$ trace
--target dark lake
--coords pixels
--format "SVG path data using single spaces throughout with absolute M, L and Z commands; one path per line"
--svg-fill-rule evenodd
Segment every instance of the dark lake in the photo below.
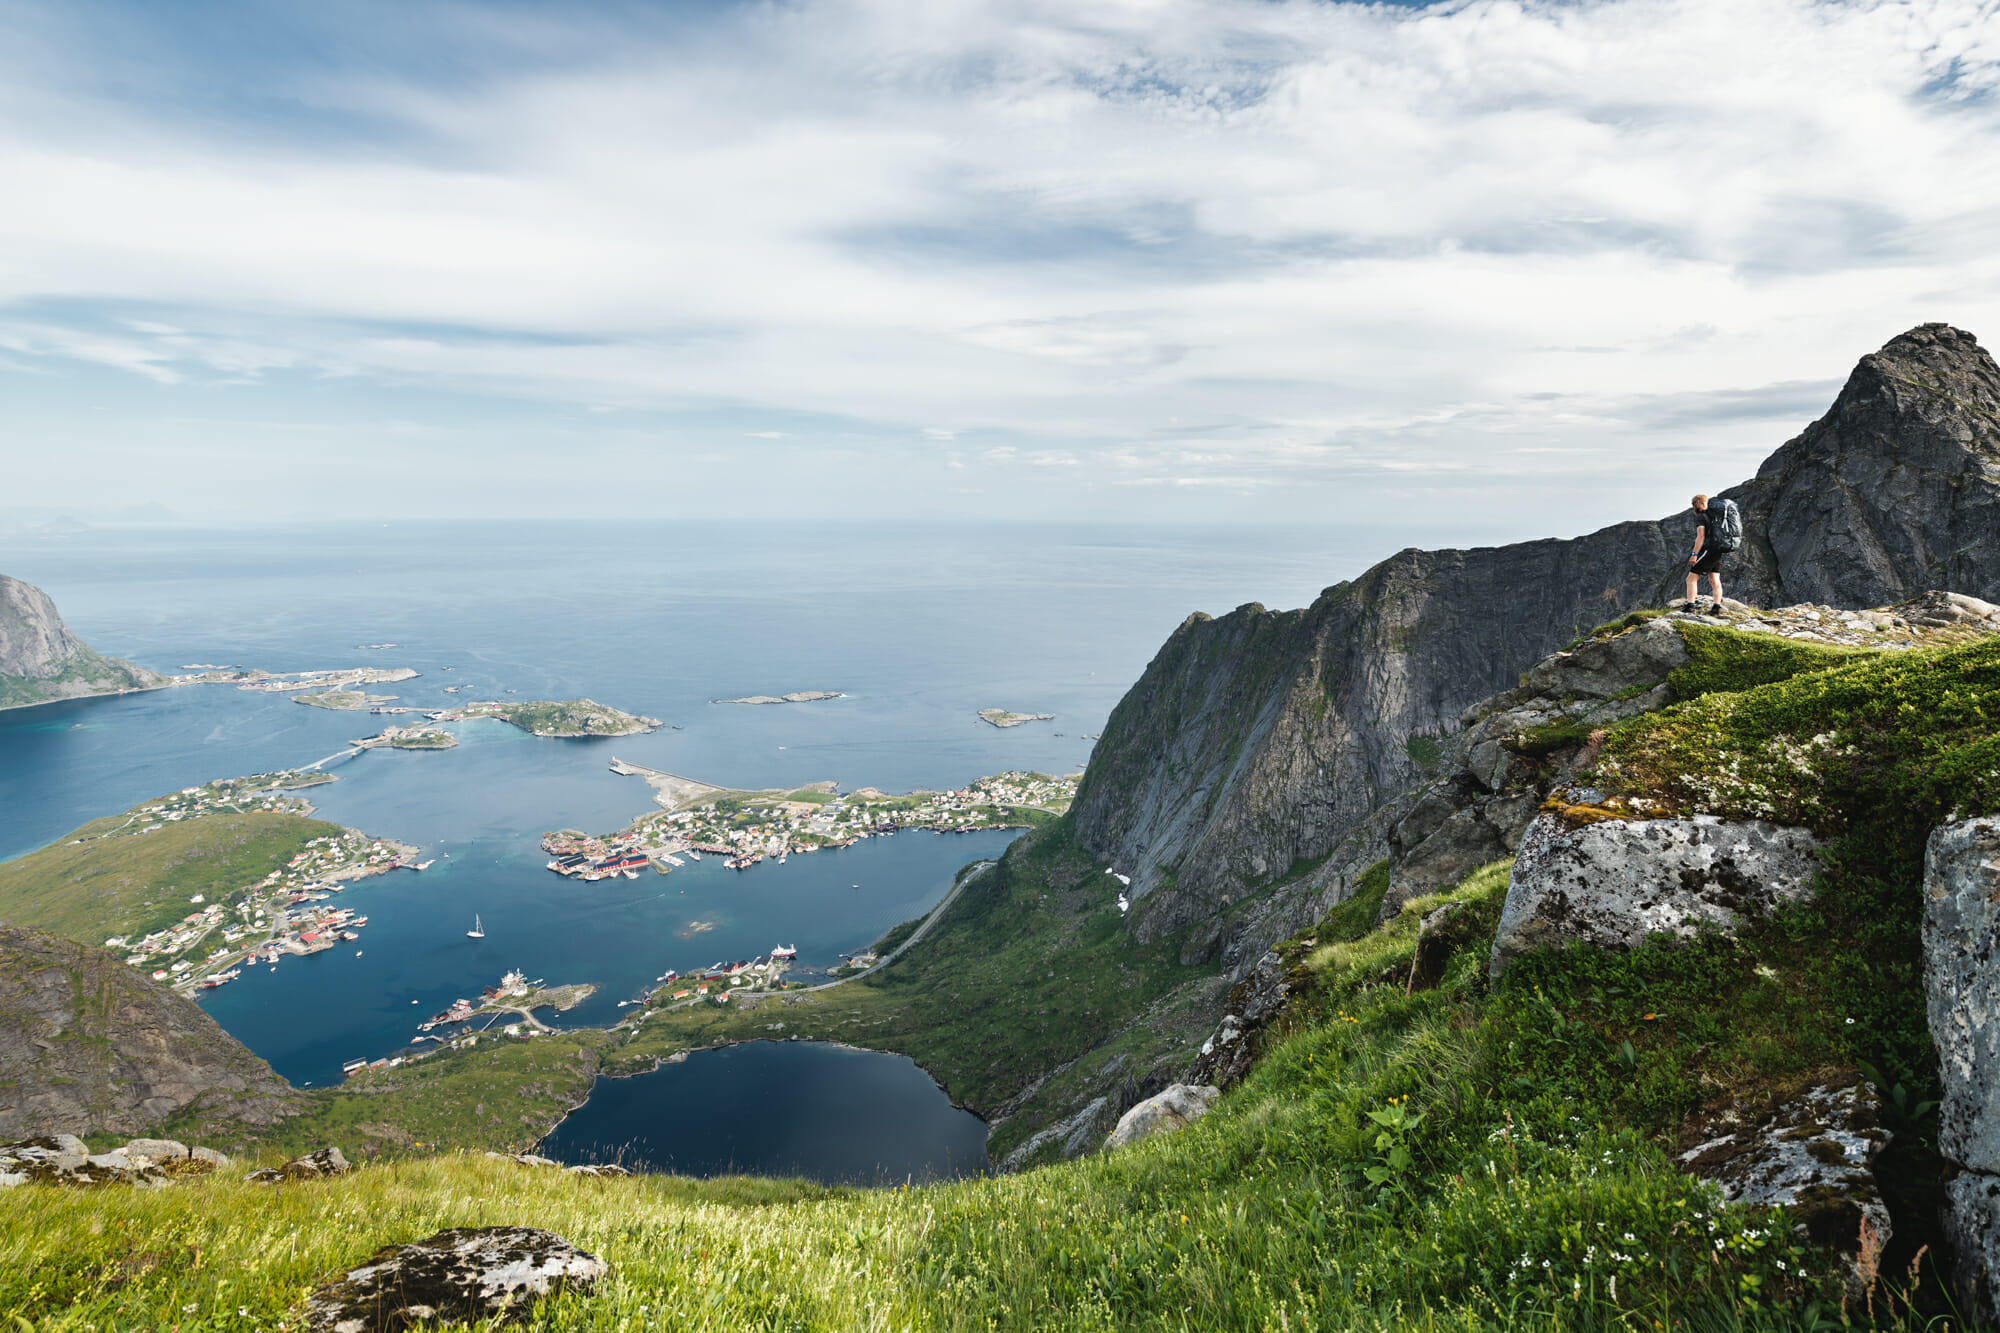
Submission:
M 734 1174 L 805 1177 L 827 1184 L 879 1185 L 960 1177 L 985 1171 L 987 1126 L 974 1115 L 954 1107 L 927 1074 L 906 1057 L 813 1042 L 757 1042 L 692 1054 L 687 1060 L 632 1079 L 598 1079 L 589 1101 L 552 1131 L 537 1151 L 567 1164 L 615 1161 L 632 1169 L 700 1177 Z

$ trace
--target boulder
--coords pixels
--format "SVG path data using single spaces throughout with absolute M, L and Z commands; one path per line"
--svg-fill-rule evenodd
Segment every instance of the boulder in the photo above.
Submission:
M 1784 1205 L 1815 1242 L 1851 1254 L 1859 1250 L 1864 1222 L 1876 1251 L 1890 1239 L 1890 1218 L 1873 1172 L 1873 1164 L 1892 1136 L 1879 1123 L 1880 1096 L 1873 1086 L 1857 1078 L 1844 1083 L 1813 1085 L 1752 1122 L 1728 1113 L 1700 1121 L 1692 1130 L 1703 1139 L 1677 1156 L 1692 1173 L 1718 1182 L 1729 1202 L 1766 1207 Z
M 634 1172 L 620 1165 L 609 1163 L 575 1165 L 564 1168 L 564 1174 L 605 1178 L 630 1177 Z
M 163 1183 L 172 1176 L 207 1173 L 228 1162 L 226 1157 L 209 1149 L 168 1140 L 136 1139 L 105 1154 L 90 1154 L 82 1141 L 70 1134 L 56 1134 L 0 1144 L 0 1188 L 34 1181 L 83 1186 L 115 1184 L 144 1185 Z
M 2000 817 L 1981 817 L 1935 829 L 1926 848 L 1923 937 L 1927 1010 L 1931 1032 L 1939 1053 L 1942 1088 L 1938 1147 L 1949 1159 L 1966 1169 L 2000 1177 L 2000 960 L 1993 955 L 2000 916 Z
M 325 1178 L 345 1174 L 351 1167 L 338 1147 L 327 1147 L 295 1158 L 276 1168 L 266 1168 L 250 1173 L 245 1179 L 259 1183 L 280 1183 Z
M 1733 933 L 1744 914 L 1810 896 L 1820 844 L 1809 831 L 1757 821 L 1727 822 L 1705 814 L 1686 819 L 1633 820 L 1609 819 L 1573 828 L 1553 810 L 1538 816 L 1522 839 L 1492 949 L 1490 973 L 1497 977 L 1514 958 L 1530 951 L 1579 941 L 1606 948 L 1633 948 L 1655 932 L 1689 937 L 1705 927 Z M 1598 792 L 1575 792 L 1573 805 L 1590 805 L 1602 799 Z
M 561 1165 L 554 1160 L 531 1153 L 504 1153 L 493 1151 L 486 1151 L 485 1156 L 490 1159 L 510 1161 L 527 1167 L 555 1167 Z
M 419 1242 L 382 1247 L 363 1265 L 313 1292 L 307 1303 L 306 1326 L 317 1333 L 391 1333 L 429 1323 L 518 1320 L 534 1302 L 563 1290 L 587 1292 L 610 1273 L 608 1264 L 550 1232 L 526 1227 L 449 1228 Z
M 1939 1054 L 1942 1089 L 1938 1146 L 1945 1157 L 1963 1171 L 1948 1185 L 1944 1221 L 1956 1254 L 1955 1278 L 1964 1307 L 1989 1320 L 2000 1310 L 2000 1194 L 2000 961 L 1994 949 L 2000 916 L 2000 816 L 1965 820 L 1936 829 L 1928 842 L 1925 861 L 1923 944 L 1928 1023 Z
M 1181 1129 L 1204 1116 L 1221 1093 L 1213 1086 L 1176 1083 L 1157 1095 L 1133 1106 L 1120 1119 L 1104 1143 L 1107 1150 L 1119 1148 L 1148 1137 Z
M 1007 1154 L 997 1168 L 1004 1173 L 1016 1172 L 1030 1165 L 1043 1150 L 1052 1144 L 1056 1145 L 1064 1158 L 1074 1158 L 1086 1151 L 1101 1132 L 1101 1121 L 1111 1104 L 1109 1095 L 1099 1095 L 1070 1115 L 1038 1131 Z

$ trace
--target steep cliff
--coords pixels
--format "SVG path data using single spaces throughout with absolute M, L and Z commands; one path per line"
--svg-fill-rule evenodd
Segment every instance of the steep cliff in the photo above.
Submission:
M 118 659 L 106 658 L 94 652 L 65 627 L 51 599 L 41 589 L 10 576 L 0 575 L 0 708 L 21 707 L 75 697 L 154 688 L 164 683 L 159 675 Z
M 39 931 L 0 925 L 0 1139 L 54 1133 L 145 1133 L 170 1122 L 205 1137 L 227 1135 L 232 1128 L 267 1126 L 302 1108 L 303 1098 L 195 1004 L 151 982 L 107 953 Z
M 1174 634 L 1111 716 L 1074 806 L 1081 845 L 1133 879 L 1133 930 L 1142 940 L 1226 916 L 1229 925 L 1194 932 L 1199 947 L 1240 974 L 1275 940 L 1350 892 L 1355 875 L 1386 847 L 1383 806 L 1427 774 L 1469 704 L 1511 686 L 1525 668 L 1597 623 L 1676 596 L 1693 522 L 1685 509 L 1666 519 L 1623 523 L 1582 537 L 1462 551 L 1402 551 L 1299 611 L 1271 612 L 1253 603 L 1218 619 L 1194 614 Z M 1828 413 L 1770 456 L 1753 480 L 1721 493 L 1742 506 L 1750 539 L 1729 577 L 1732 596 L 1769 605 L 1809 601 L 1848 607 L 1883 605 L 1937 587 L 1995 599 L 2000 591 L 2000 370 L 1970 334 L 1936 323 L 1911 330 L 1860 362 Z

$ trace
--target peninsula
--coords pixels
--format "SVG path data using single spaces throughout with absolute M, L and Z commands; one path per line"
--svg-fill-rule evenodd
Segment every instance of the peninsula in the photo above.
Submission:
M 65 840 L 0 865 L 0 920 L 38 928 L 117 951 L 127 964 L 182 992 L 224 984 L 236 975 L 232 968 L 255 957 L 274 965 L 281 956 L 323 952 L 367 925 L 367 917 L 326 905 L 348 882 L 414 864 L 418 849 L 312 818 L 312 804 L 290 792 L 337 779 L 315 771 L 292 770 L 213 782 L 149 800 L 122 814 L 87 823 Z

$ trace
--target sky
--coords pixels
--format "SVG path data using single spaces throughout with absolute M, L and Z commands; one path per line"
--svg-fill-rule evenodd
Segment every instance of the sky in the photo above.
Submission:
M 1666 513 L 1737 480 L 1826 407 L 1856 360 L 1913 324 L 1941 319 L 2000 343 L 2000 0 L 1453 0 L 1431 5 L 1235 0 L 804 0 L 789 3 L 0 1 L 0 511 L 201 521 L 660 514 L 755 517 L 1348 522 L 1529 537 Z

